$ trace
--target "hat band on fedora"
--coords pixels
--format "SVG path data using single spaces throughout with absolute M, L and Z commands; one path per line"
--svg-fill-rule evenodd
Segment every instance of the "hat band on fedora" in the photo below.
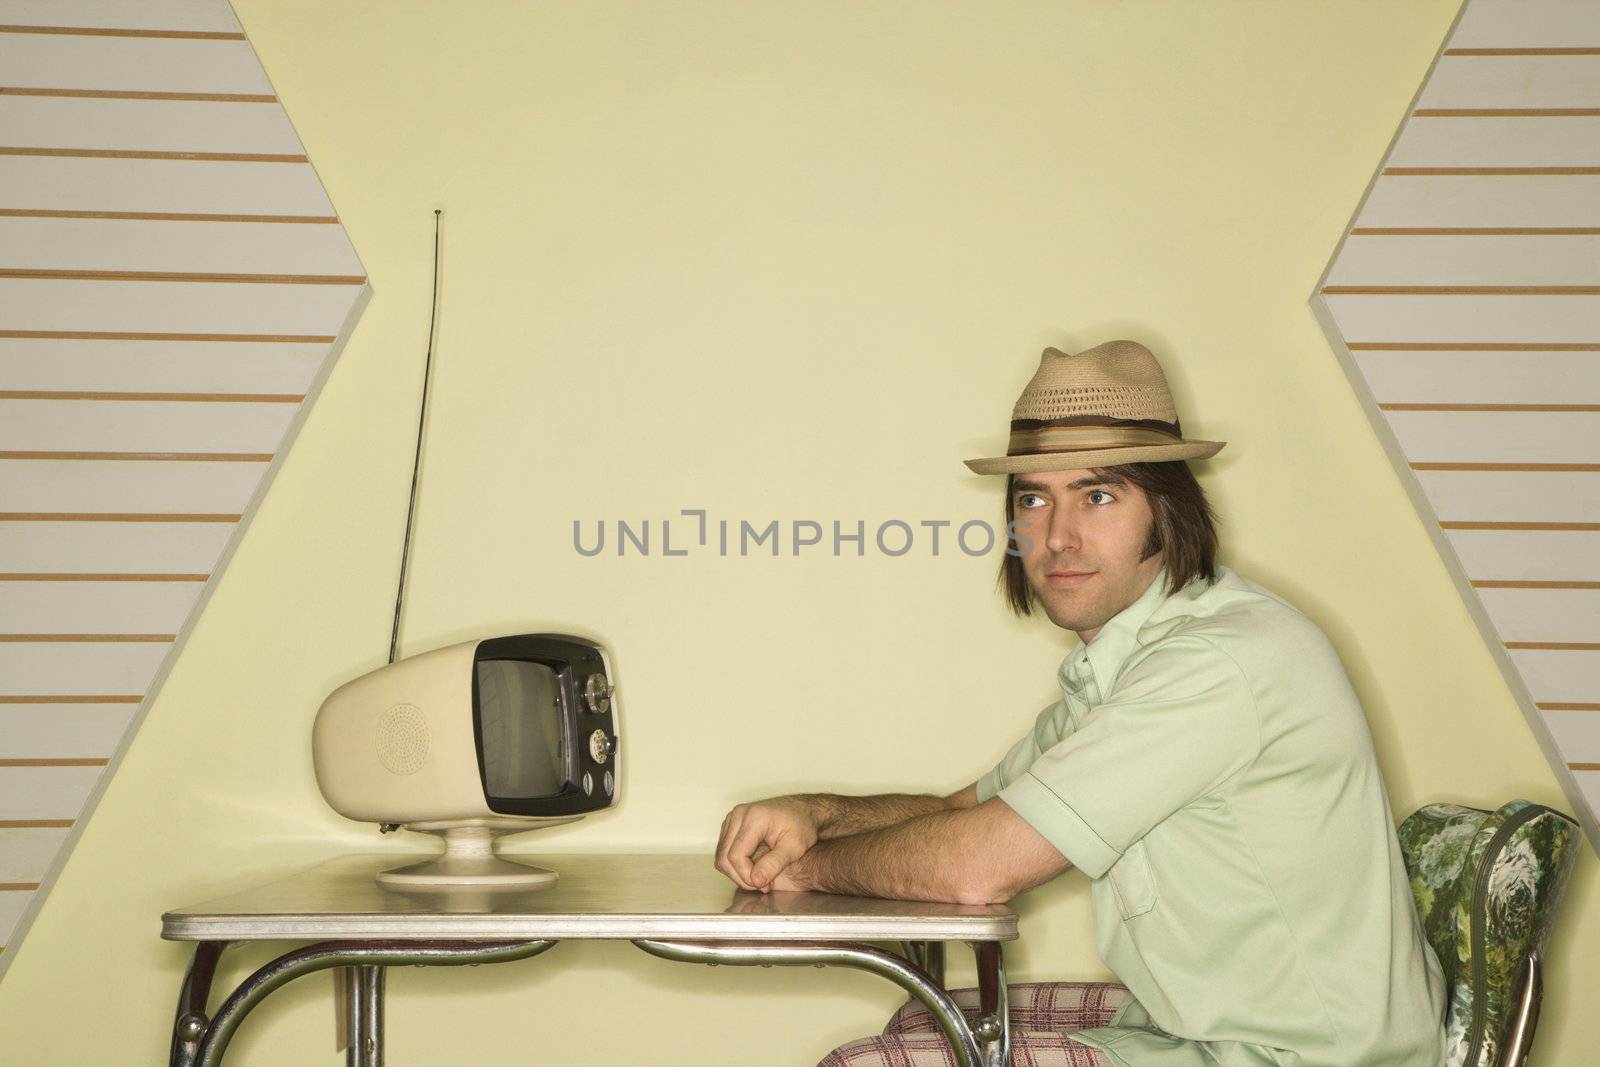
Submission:
M 1146 445 L 1166 445 L 1183 441 L 1177 423 L 1160 420 L 1130 420 L 1096 416 L 1075 416 L 1054 420 L 1016 420 L 1012 422 L 1007 454 L 1012 456 Z

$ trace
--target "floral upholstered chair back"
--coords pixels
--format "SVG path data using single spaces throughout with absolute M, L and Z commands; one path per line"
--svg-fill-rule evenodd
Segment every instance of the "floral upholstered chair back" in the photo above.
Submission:
M 1449 995 L 1446 1022 L 1446 1067 L 1500 1067 L 1501 1048 L 1517 1008 L 1526 961 L 1543 945 L 1581 841 L 1574 821 L 1559 811 L 1517 799 L 1492 812 L 1444 803 L 1427 805 L 1408 817 L 1399 828 L 1399 839 L 1425 934 L 1441 963 Z

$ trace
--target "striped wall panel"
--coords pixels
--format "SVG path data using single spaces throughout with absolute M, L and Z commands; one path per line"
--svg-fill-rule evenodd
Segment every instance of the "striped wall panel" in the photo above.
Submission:
M 1600 849 L 1600 447 L 1600 5 L 1559 0 L 1467 0 L 1311 302 L 1434 534 L 1592 843 Z
M 122 747 L 174 657 L 370 291 L 364 271 L 273 89 L 225 0 L 0 0 L 0 946 L 13 948 Z

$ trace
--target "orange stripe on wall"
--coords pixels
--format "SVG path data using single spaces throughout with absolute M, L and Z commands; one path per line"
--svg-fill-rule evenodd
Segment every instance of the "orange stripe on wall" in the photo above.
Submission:
M 1419 109 L 1413 112 L 1414 116 L 1424 118 L 1448 118 L 1503 117 L 1526 118 L 1567 117 L 1600 117 L 1600 109 L 1576 107 L 1572 108 L 1437 108 Z
M 274 456 L 270 453 L 187 453 L 165 452 L 68 452 L 46 451 L 0 451 L 0 460 L 43 461 L 163 461 L 186 462 L 270 462 Z
M 1482 462 L 1415 462 L 1408 465 L 1414 470 L 1453 471 L 1549 472 L 1583 472 L 1600 471 L 1600 464 L 1570 463 L 1504 463 Z
M 13 643 L 171 643 L 175 641 L 175 634 L 148 634 L 126 633 L 100 634 L 25 634 L 0 634 L 0 642 Z
M 108 513 L 0 513 L 0 521 L 34 521 L 57 522 L 93 521 L 108 522 L 176 522 L 231 523 L 240 521 L 241 515 L 215 514 Z
M 72 158 L 103 158 L 149 160 L 248 162 L 280 164 L 308 164 L 310 160 L 304 155 L 267 153 L 233 153 L 103 149 L 75 149 L 22 146 L 0 146 L 0 155 L 9 156 Z
M 1585 236 L 1600 235 L 1600 227 L 1357 227 L 1350 230 L 1351 236 Z
M 1441 521 L 1440 526 L 1446 529 L 1475 530 L 1515 530 L 1538 531 L 1600 531 L 1600 522 L 1523 522 L 1501 521 Z
M 1486 48 L 1458 48 L 1446 49 L 1443 54 L 1449 56 L 1600 56 L 1600 48 L 1592 47 L 1548 47 Z
M 1353 351 L 1513 351 L 1593 352 L 1600 352 L 1600 343 L 1527 343 L 1505 342 L 1396 342 L 1366 341 L 1362 342 L 1346 342 L 1346 347 Z
M 1588 642 L 1505 642 L 1506 649 L 1537 650 L 1595 651 L 1600 649 L 1600 643 Z
M 1600 295 L 1600 286 L 1438 286 L 1402 285 L 1383 286 L 1377 285 L 1332 285 L 1323 287 L 1322 292 L 1331 295 L 1365 295 L 1374 296 L 1409 295 L 1520 296 L 1585 296 Z
M 142 695 L 0 695 L 0 704 L 138 704 L 144 699 Z
M 21 400 L 72 400 L 166 402 L 238 402 L 261 403 L 301 403 L 306 397 L 302 394 L 181 393 L 156 393 L 80 391 L 0 390 L 0 399 Z
M 143 221 L 189 221 L 306 224 L 338 224 L 338 216 L 315 216 L 205 213 L 110 211 L 0 208 L 0 217 L 132 220 Z
M 203 582 L 209 579 L 209 574 L 157 573 L 66 573 L 10 572 L 0 574 L 0 581 L 67 582 Z
M 1491 579 L 1489 580 L 1472 580 L 1470 584 L 1477 588 L 1561 589 L 1568 590 L 1577 590 L 1600 589 L 1600 581 L 1519 580 L 1505 579 Z
M 1389 411 L 1502 412 L 1600 412 L 1600 404 L 1490 403 L 1409 403 L 1379 403 L 1379 409 Z
M 131 281 L 248 284 L 362 285 L 367 281 L 365 275 L 319 275 L 178 272 L 0 268 L 0 278 L 44 280 Z
M 0 759 L 0 768 L 39 767 L 102 767 L 108 765 L 109 760 L 104 758 L 18 758 L 14 759 Z
M 331 344 L 337 338 L 332 335 L 282 335 L 260 334 L 192 333 L 78 331 L 50 331 L 0 330 L 0 338 L 48 340 L 127 340 L 221 342 L 258 342 Z
M 245 40 L 245 34 L 235 32 L 79 27 L 12 25 L 0 25 L 0 33 L 68 35 L 203 40 Z
M 105 90 L 49 88 L 0 87 L 0 96 L 170 101 L 239 103 L 277 103 L 277 97 L 269 94 L 183 92 Z
M 1455 166 L 1451 167 L 1385 167 L 1380 173 L 1385 176 L 1566 176 L 1600 175 L 1600 167 L 1586 166 L 1514 167 Z

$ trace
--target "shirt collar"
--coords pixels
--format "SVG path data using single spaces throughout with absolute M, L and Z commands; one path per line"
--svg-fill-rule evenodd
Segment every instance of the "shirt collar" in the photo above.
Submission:
M 1065 692 L 1081 696 L 1091 679 L 1101 696 L 1108 691 L 1122 665 L 1138 647 L 1138 633 L 1169 595 L 1167 574 L 1163 568 L 1141 596 L 1102 626 L 1094 640 L 1073 650 L 1062 663 L 1058 676 Z

